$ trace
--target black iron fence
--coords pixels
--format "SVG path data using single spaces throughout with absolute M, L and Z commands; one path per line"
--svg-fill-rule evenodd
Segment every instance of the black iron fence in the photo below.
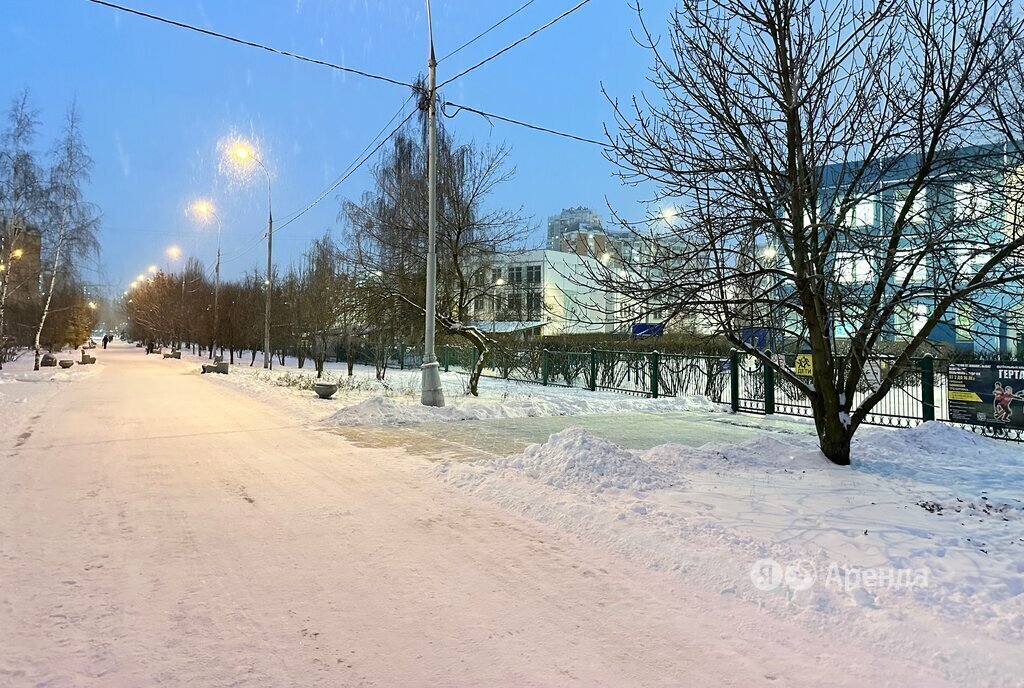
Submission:
M 502 349 L 490 352 L 483 376 L 549 386 L 609 391 L 649 397 L 703 396 L 714 402 L 728 405 L 735 412 L 813 417 L 813 409 L 801 388 L 758 358 L 735 351 L 726 357 L 595 349 L 580 351 L 529 348 L 516 350 Z M 1011 441 L 1024 441 L 1024 430 L 990 422 L 966 422 L 949 418 L 949 360 L 927 356 L 913 360 L 896 378 L 893 386 L 864 419 L 865 424 L 907 428 L 932 419 L 954 424 L 981 434 Z M 355 352 L 355 363 L 403 369 L 420 367 L 423 356 L 417 347 L 397 346 L 382 351 L 360 348 Z M 442 346 L 436 354 L 443 371 L 471 369 L 478 353 L 471 347 Z M 893 359 L 881 358 L 866 365 L 861 386 L 855 392 L 851 407 L 856 408 L 888 372 Z M 797 372 L 801 367 L 797 354 L 789 354 L 777 362 Z M 340 346 L 336 352 L 338 361 L 345 360 Z

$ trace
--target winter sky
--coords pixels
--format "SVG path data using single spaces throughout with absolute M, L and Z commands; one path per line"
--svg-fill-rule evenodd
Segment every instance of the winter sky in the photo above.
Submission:
M 150 264 L 167 264 L 165 249 L 172 244 L 212 265 L 215 235 L 190 221 L 185 212 L 190 200 L 201 195 L 217 203 L 224 228 L 224 275 L 233 276 L 265 260 L 266 195 L 258 182 L 239 189 L 218 172 L 217 140 L 234 130 L 258 138 L 272 172 L 275 219 L 283 219 L 313 201 L 354 161 L 411 94 L 409 90 L 172 27 L 80 0 L 5 0 L 0 32 L 4 66 L 0 92 L 5 104 L 27 86 L 43 123 L 38 148 L 46 150 L 70 101 L 76 100 L 84 120 L 85 138 L 95 162 L 89 197 L 103 209 L 103 281 L 117 290 Z M 645 82 L 652 59 L 631 37 L 640 24 L 626 0 L 592 0 L 589 4 L 504 55 L 442 89 L 444 99 L 602 141 L 605 124 L 613 125 L 611 109 L 600 88 L 623 100 L 651 86 Z M 425 0 L 115 0 L 119 4 L 296 53 L 409 82 L 426 70 L 427 40 Z M 623 186 L 599 148 L 463 113 L 447 122 L 458 138 L 511 145 L 517 177 L 498 191 L 492 202 L 522 209 L 532 220 L 539 240 L 546 217 L 567 206 L 590 205 L 606 215 L 608 202 L 627 217 L 640 216 L 643 191 Z M 525 0 L 437 0 L 434 4 L 435 45 L 439 59 L 523 4 Z M 507 22 L 438 66 L 440 82 L 517 40 L 577 4 L 577 0 L 537 0 Z M 275 234 L 275 262 L 283 266 L 328 227 L 337 231 L 339 197 L 356 198 L 369 187 L 368 164 L 307 214 Z M 656 0 L 643 4 L 649 25 L 663 32 L 672 2 Z

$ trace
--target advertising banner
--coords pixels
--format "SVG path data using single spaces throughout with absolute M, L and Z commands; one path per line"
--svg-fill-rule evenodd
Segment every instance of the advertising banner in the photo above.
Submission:
M 951 421 L 969 424 L 1003 427 L 1024 428 L 1024 366 L 998 363 L 983 364 L 953 364 L 949 366 L 948 414 Z

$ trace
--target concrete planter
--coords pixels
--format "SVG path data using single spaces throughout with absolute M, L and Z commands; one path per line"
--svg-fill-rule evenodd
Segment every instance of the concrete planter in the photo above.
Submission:
M 74 361 L 70 359 L 59 360 L 59 366 L 64 369 L 70 368 L 74 365 Z
M 163 354 L 163 358 L 166 359 L 170 358 L 171 359 L 181 359 L 181 351 L 174 351 Z
M 314 390 L 320 399 L 330 399 L 338 390 L 338 385 L 333 383 L 318 382 L 314 384 Z

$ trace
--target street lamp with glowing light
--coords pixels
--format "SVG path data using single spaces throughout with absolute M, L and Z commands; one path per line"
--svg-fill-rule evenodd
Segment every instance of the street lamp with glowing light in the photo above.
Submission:
M 263 358 L 264 368 L 268 369 L 272 367 L 270 332 L 271 304 L 273 270 L 272 253 L 273 225 L 271 179 L 269 171 L 260 157 L 259 152 L 253 144 L 243 139 L 233 139 L 220 144 L 223 152 L 236 169 L 245 170 L 251 169 L 251 164 L 256 163 L 264 172 L 267 182 L 268 211 L 267 236 L 267 278 L 265 282 L 268 287 L 265 298 L 264 347 Z

